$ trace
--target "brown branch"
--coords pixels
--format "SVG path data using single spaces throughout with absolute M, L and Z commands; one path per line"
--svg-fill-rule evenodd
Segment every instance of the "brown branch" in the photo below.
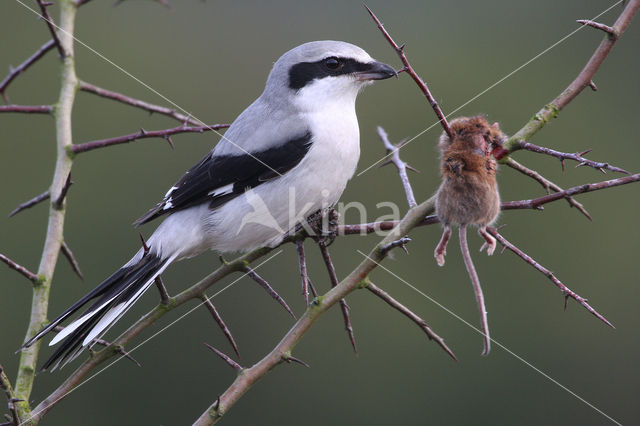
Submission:
M 8 103 L 8 99 L 6 95 L 6 91 L 8 87 L 15 78 L 25 71 L 42 57 L 57 44 L 55 42 L 52 38 L 42 46 L 33 54 L 22 63 L 18 66 L 14 68 L 10 66 L 9 74 L 5 78 L 0 84 L 0 95 L 2 96 L 6 103 Z
M 385 130 L 381 126 L 377 126 L 377 132 L 379 137 L 383 143 L 387 152 L 387 157 L 390 156 L 390 158 L 384 162 L 380 164 L 380 167 L 393 163 L 397 170 L 401 180 L 406 196 L 410 208 L 417 206 L 417 204 L 410 181 L 407 174 L 407 169 L 417 171 L 405 162 L 400 159 L 399 151 L 404 142 L 400 142 L 399 144 L 395 145 L 391 143 Z
M 583 166 L 588 166 L 597 169 L 603 173 L 607 173 L 604 169 L 625 174 L 629 174 L 629 172 L 623 169 L 613 166 L 608 163 L 601 162 L 597 162 L 584 158 L 583 156 L 591 151 L 591 149 L 577 153 L 566 153 L 543 147 L 522 140 L 518 142 L 520 149 L 526 150 L 551 156 L 557 158 L 561 161 L 562 169 L 564 172 L 564 160 L 567 159 L 575 161 L 579 163 L 576 167 Z
M 152 131 L 147 131 L 142 129 L 138 132 L 118 137 L 92 141 L 73 145 L 70 150 L 75 154 L 82 153 L 96 149 L 124 143 L 128 143 L 139 139 L 152 138 L 163 138 L 169 141 L 170 135 L 185 133 L 202 133 L 207 131 L 216 130 L 229 127 L 229 124 L 215 124 L 208 126 L 197 126 L 191 127 L 183 125 L 174 128 Z
M 36 0 L 40 8 L 41 12 L 40 17 L 45 21 L 48 28 L 52 36 L 52 39 L 57 48 L 59 52 L 60 57 L 63 58 L 67 56 L 67 54 L 64 49 L 61 43 L 57 33 L 56 27 L 54 23 L 47 10 L 47 7 L 53 3 L 45 2 L 42 0 Z
M 32 282 L 35 283 L 39 281 L 38 275 L 30 271 L 26 268 L 18 264 L 6 256 L 0 253 L 0 260 L 6 264 L 12 269 L 16 271 L 28 279 Z
M 406 244 L 412 241 L 409 237 L 404 237 L 397 240 L 388 243 L 381 246 L 380 249 L 381 253 L 385 255 L 393 249 L 397 247 L 400 247 L 407 255 L 408 253 L 408 249 L 407 251 Z
M 0 389 L 6 394 L 8 408 L 11 414 L 12 418 L 8 419 L 9 421 L 8 425 L 18 425 L 23 424 L 16 409 L 15 403 L 23 400 L 15 397 L 14 391 L 10 381 L 4 370 L 3 366 L 0 364 Z
M 620 37 L 615 28 L 590 20 L 576 20 L 577 23 L 595 28 L 606 32 L 611 39 L 615 40 Z
M 203 292 L 200 297 L 204 305 L 210 313 L 216 322 L 223 332 L 227 339 L 231 345 L 238 358 L 240 358 L 238 347 L 229 329 L 213 304 L 210 300 Z
M 39 203 L 46 200 L 50 197 L 49 191 L 48 190 L 24 203 L 21 204 L 11 212 L 9 213 L 8 217 L 11 217 L 26 209 L 30 208 Z
M 304 248 L 304 240 L 298 240 L 295 242 L 297 249 L 299 267 L 299 271 L 301 279 L 302 291 L 305 301 L 305 306 L 308 307 L 309 305 L 309 283 L 310 283 L 307 270 L 306 260 Z
M 612 328 L 615 328 L 605 317 L 600 314 L 588 304 L 586 299 L 583 298 L 576 293 L 572 291 L 556 278 L 553 273 L 543 266 L 541 265 L 528 255 L 507 240 L 493 228 L 488 227 L 487 231 L 501 243 L 504 247 L 508 249 L 551 280 L 562 292 L 565 297 L 565 309 L 566 307 L 566 301 L 568 298 L 572 298 L 596 317 Z
M 172 109 L 153 104 L 127 96 L 123 94 L 105 89 L 83 81 L 80 82 L 79 90 L 113 100 L 154 113 L 158 113 L 175 119 L 184 124 L 182 125 L 190 124 L 194 126 L 201 126 L 205 124 L 194 118 L 180 113 Z
M 425 96 L 433 109 L 438 119 L 448 136 L 453 140 L 453 134 L 444 114 L 436 101 L 432 95 L 427 85 L 415 71 L 409 62 L 404 52 L 405 44 L 399 45 L 397 44 L 386 30 L 381 22 L 368 6 L 364 5 L 370 15 L 375 22 L 385 38 L 393 48 L 395 50 L 403 64 L 403 68 L 400 70 L 407 73 L 413 79 Z
M 613 26 L 606 32 L 610 35 L 615 33 L 615 37 L 607 36 L 600 44 L 579 74 L 561 94 L 550 103 L 546 105 L 527 123 L 516 133 L 505 142 L 504 147 L 508 152 L 513 152 L 521 148 L 518 143 L 522 140 L 528 140 L 549 121 L 557 116 L 559 112 L 578 96 L 586 87 L 590 87 L 593 77 L 610 52 L 616 42 L 625 30 L 640 7 L 640 0 L 631 0 L 627 4 Z
M 227 355 L 210 345 L 206 343 L 203 344 L 216 354 L 230 366 L 235 370 L 238 372 L 242 371 L 244 368 L 239 364 L 232 359 Z
M 275 300 L 295 319 L 297 319 L 295 315 L 281 296 L 271 287 L 267 281 L 260 276 L 253 270 L 250 267 L 246 266 L 242 269 L 245 274 L 256 282 Z
M 365 280 L 363 286 L 368 290 L 415 323 L 418 327 L 424 331 L 429 339 L 434 341 L 457 362 L 457 359 L 452 350 L 446 345 L 443 338 L 442 338 L 431 329 L 426 321 L 417 315 L 408 308 L 399 302 L 383 290 L 376 286 L 370 280 Z
M 523 209 L 531 209 L 542 210 L 541 206 L 548 203 L 556 201 L 560 199 L 580 194 L 627 184 L 640 181 L 640 173 L 596 183 L 579 185 L 562 191 L 533 199 L 507 202 L 502 203 L 502 210 Z
M 332 288 L 335 288 L 339 283 L 335 269 L 325 242 L 319 239 L 318 244 L 329 275 Z M 357 348 L 354 335 L 354 331 L 350 319 L 349 307 L 343 297 L 339 302 L 344 321 L 346 331 L 347 331 L 354 353 L 358 354 Z
M 561 193 L 563 189 L 551 181 L 534 171 L 519 163 L 512 158 L 507 158 L 505 163 L 508 166 L 532 178 L 538 182 L 544 187 L 549 195 L 551 188 L 557 193 Z M 571 206 L 575 207 L 590 220 L 592 220 L 591 216 L 581 203 L 578 202 L 570 196 L 566 196 L 567 201 Z
M 158 275 L 154 280 L 154 282 L 159 292 L 161 299 L 161 304 L 166 305 L 168 305 L 170 301 L 170 297 L 168 292 L 166 288 L 160 275 Z
M 79 265 L 66 241 L 61 244 L 61 250 L 66 259 L 68 260 L 71 266 L 73 271 L 79 276 L 81 280 L 84 280 L 84 277 L 82 273 Z
M 0 113 L 16 113 L 39 114 L 51 114 L 53 110 L 53 107 L 49 105 L 40 105 L 36 106 L 28 105 L 16 105 L 12 104 L 10 105 L 6 105 L 0 106 Z

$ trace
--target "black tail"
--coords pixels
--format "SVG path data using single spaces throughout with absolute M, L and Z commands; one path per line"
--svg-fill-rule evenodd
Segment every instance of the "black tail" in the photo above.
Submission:
M 95 299 L 94 303 L 84 311 L 82 315 L 63 329 L 57 337 L 52 340 L 51 345 L 64 338 L 63 342 L 44 364 L 40 370 L 46 370 L 55 364 L 54 369 L 61 363 L 63 365 L 72 360 L 81 353 L 83 349 L 95 339 L 99 337 L 124 314 L 151 284 L 170 262 L 170 259 L 163 259 L 150 253 L 141 258 L 137 263 L 123 267 L 114 273 L 98 286 L 71 306 L 42 330 L 26 342 L 22 348 L 29 347 L 50 332 L 63 321 L 79 310 L 86 304 Z M 88 336 L 93 337 L 87 341 Z

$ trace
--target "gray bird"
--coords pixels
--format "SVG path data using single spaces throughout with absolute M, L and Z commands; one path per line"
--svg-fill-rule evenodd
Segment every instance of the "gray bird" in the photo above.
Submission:
M 315 212 L 337 203 L 356 167 L 360 153 L 358 124 L 354 102 L 361 89 L 373 81 L 397 75 L 391 66 L 373 60 L 363 49 L 348 43 L 337 41 L 316 41 L 301 45 L 287 52 L 276 61 L 268 77 L 264 91 L 233 123 L 215 148 L 190 169 L 166 194 L 162 201 L 135 222 L 138 226 L 164 215 L 168 216 L 148 240 L 148 251 L 140 249 L 132 259 L 93 290 L 79 300 L 23 345 L 29 347 L 89 302 L 93 302 L 83 313 L 55 336 L 50 345 L 64 341 L 44 364 L 42 370 L 68 363 L 96 339 L 102 336 L 139 298 L 171 263 L 210 250 L 221 252 L 245 252 L 263 246 L 275 246 L 299 223 Z

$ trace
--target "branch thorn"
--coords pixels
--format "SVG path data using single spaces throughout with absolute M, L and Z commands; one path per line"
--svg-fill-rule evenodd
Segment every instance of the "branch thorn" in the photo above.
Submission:
M 238 372 L 242 371 L 243 367 L 228 356 L 222 352 L 210 345 L 206 343 L 203 344 L 215 353 L 231 367 Z

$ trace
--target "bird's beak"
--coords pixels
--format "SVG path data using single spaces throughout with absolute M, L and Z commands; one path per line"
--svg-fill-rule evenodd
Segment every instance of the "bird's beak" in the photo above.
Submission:
M 389 78 L 393 76 L 398 76 L 394 68 L 386 64 L 379 62 L 374 61 L 366 64 L 366 69 L 359 71 L 355 72 L 356 78 L 361 81 L 380 80 Z

